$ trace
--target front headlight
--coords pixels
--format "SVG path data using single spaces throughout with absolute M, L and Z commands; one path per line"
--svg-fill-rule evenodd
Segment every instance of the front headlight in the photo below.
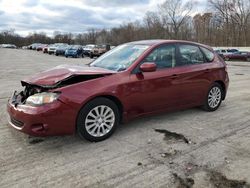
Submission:
M 59 93 L 44 92 L 42 93 L 38 93 L 28 97 L 26 100 L 25 104 L 27 104 L 33 106 L 37 106 L 46 104 L 51 103 L 58 99 L 59 95 Z

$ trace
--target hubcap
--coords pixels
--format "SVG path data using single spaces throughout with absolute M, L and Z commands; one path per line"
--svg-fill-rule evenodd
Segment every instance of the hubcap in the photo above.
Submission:
M 111 130 L 114 125 L 115 121 L 115 115 L 113 111 L 110 107 L 103 105 L 101 105 L 94 108 L 90 111 L 86 117 L 85 122 L 85 127 L 88 133 L 92 136 L 96 137 L 100 137 L 106 135 Z
M 208 97 L 208 104 L 211 108 L 215 108 L 219 105 L 221 98 L 221 92 L 220 88 L 216 87 L 213 87 L 210 91 Z

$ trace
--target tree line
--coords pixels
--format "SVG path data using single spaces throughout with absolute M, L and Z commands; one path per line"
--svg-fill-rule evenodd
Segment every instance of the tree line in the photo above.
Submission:
M 0 43 L 11 43 L 19 46 L 28 45 L 35 42 L 50 44 L 51 43 L 61 42 L 71 44 L 99 44 L 104 43 L 114 45 L 118 45 L 123 43 L 137 40 L 152 39 L 177 39 L 194 41 L 214 46 L 250 46 L 250 0 L 207 0 L 207 8 L 206 12 L 193 14 L 194 11 L 195 1 L 171 0 L 166 0 L 164 3 L 159 5 L 156 11 L 147 12 L 142 20 L 138 21 L 121 24 L 120 26 L 108 29 L 90 29 L 87 31 L 79 34 L 63 33 L 55 31 L 52 37 L 47 36 L 46 33 L 32 33 L 25 37 L 16 34 L 14 29 L 7 30 L 0 32 Z

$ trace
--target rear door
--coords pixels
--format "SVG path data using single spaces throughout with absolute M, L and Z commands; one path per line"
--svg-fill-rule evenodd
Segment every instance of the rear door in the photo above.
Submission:
M 173 83 L 178 90 L 180 97 L 178 102 L 180 106 L 200 105 L 203 104 L 206 95 L 211 83 L 211 79 L 210 74 L 212 70 L 211 68 L 211 64 L 204 55 L 199 46 L 191 44 L 179 43 L 177 49 L 178 54 L 177 58 L 177 62 L 175 68 L 177 71 L 176 78 Z

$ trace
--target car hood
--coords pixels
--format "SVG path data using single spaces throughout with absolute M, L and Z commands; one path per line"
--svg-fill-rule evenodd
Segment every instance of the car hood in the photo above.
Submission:
M 67 52 L 76 52 L 78 50 L 76 49 L 67 49 Z
M 65 65 L 61 65 L 56 67 L 34 75 L 25 79 L 21 81 L 23 86 L 29 84 L 40 86 L 54 86 L 61 82 L 77 76 L 83 76 L 88 79 L 84 79 L 89 81 L 88 76 L 90 79 L 93 78 L 108 75 L 116 73 L 117 72 L 97 67 L 79 66 Z

